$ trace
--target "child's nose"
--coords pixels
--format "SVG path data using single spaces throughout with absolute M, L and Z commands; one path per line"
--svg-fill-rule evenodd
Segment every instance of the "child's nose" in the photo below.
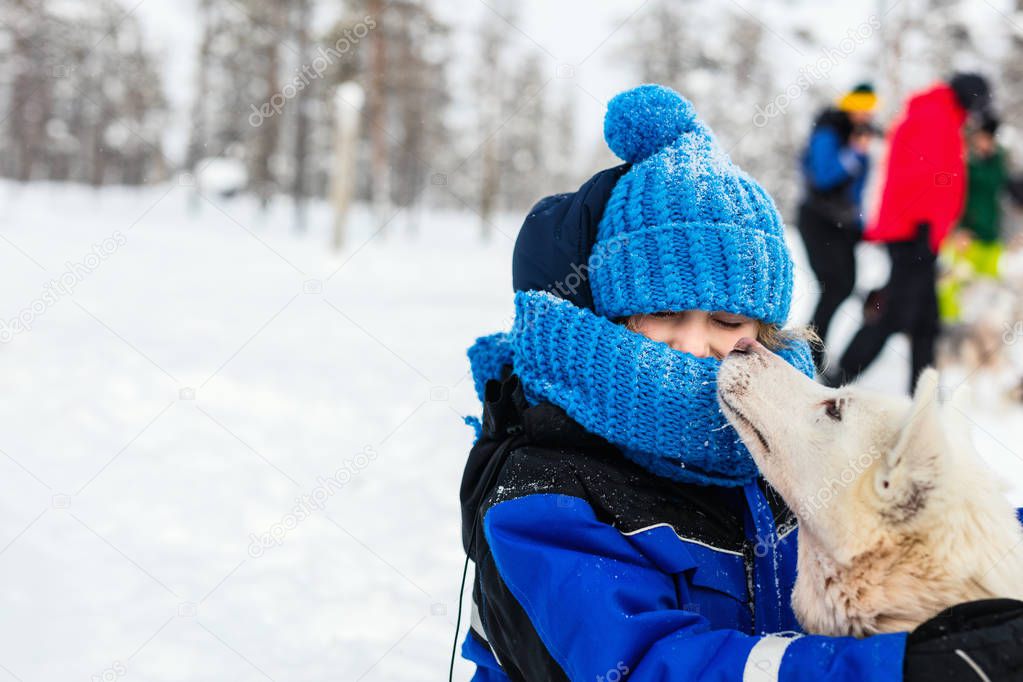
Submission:
M 687 333 L 681 334 L 672 345 L 677 350 L 688 353 L 694 356 L 702 358 L 707 357 L 711 354 L 711 349 L 707 335 L 696 332 L 690 331 Z

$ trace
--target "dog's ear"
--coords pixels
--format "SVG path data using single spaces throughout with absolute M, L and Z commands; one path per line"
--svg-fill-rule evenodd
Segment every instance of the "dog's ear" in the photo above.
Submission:
M 942 420 L 942 413 L 939 400 L 939 384 L 937 371 L 928 368 L 921 374 L 914 392 L 912 407 L 898 432 L 893 445 L 875 471 L 875 491 L 884 504 L 883 515 L 891 521 L 900 522 L 910 519 L 924 504 L 927 494 L 933 486 L 933 476 L 938 460 L 947 449 L 947 441 Z

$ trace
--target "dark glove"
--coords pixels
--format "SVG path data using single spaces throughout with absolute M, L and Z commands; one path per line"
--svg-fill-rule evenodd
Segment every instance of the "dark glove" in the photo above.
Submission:
M 1009 599 L 991 599 L 964 603 L 945 610 L 919 626 L 908 635 L 904 663 L 904 682 L 954 682 L 1023 681 L 1023 602 Z

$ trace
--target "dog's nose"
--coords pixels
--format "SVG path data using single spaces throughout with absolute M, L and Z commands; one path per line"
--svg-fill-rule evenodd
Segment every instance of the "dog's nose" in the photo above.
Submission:
M 757 340 L 749 337 L 741 337 L 736 343 L 731 353 L 743 354 L 759 352 L 763 347 Z

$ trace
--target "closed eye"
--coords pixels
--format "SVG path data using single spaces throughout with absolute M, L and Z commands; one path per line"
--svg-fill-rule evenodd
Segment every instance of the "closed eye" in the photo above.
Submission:
M 828 400 L 823 403 L 825 410 L 825 414 L 834 421 L 842 421 L 842 405 L 840 401 L 836 399 L 831 400 Z
M 736 329 L 749 322 L 749 319 L 741 316 L 720 313 L 712 315 L 711 320 L 717 325 L 726 329 Z

